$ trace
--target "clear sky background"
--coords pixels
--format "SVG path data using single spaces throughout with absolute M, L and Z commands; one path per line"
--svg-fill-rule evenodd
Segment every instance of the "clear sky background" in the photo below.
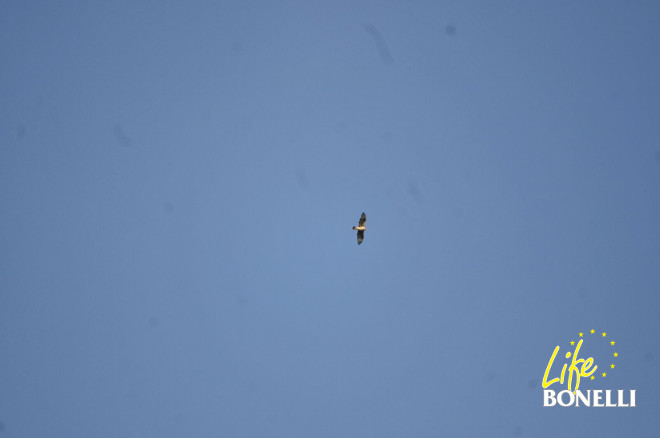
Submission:
M 3 1 L 0 14 L 0 437 L 374 437 L 509 436 L 660 437 L 660 7 L 657 2 L 436 2 Z M 583 357 L 594 354 L 603 370 L 611 358 L 600 333 L 617 342 L 617 365 L 605 379 L 582 383 L 581 389 L 637 389 L 637 409 L 542 408 L 541 379 L 552 350 L 560 344 L 560 360 L 581 331 L 598 332 L 585 340 Z M 358 247 L 352 227 L 364 210 L 368 218 L 365 242 Z

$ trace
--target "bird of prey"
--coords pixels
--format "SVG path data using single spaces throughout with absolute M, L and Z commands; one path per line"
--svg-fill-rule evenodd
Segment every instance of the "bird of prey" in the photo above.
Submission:
M 366 229 L 365 222 L 366 224 L 366 216 L 364 212 L 363 212 L 360 217 L 358 226 L 356 226 L 352 227 L 353 230 L 357 230 L 357 242 L 359 246 L 363 241 L 364 239 L 364 232 Z

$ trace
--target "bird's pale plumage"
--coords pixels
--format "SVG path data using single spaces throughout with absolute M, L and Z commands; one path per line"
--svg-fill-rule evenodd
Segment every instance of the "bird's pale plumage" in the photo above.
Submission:
M 363 212 L 360 217 L 358 226 L 351 229 L 356 230 L 357 230 L 357 241 L 358 245 L 362 243 L 364 239 L 364 232 L 366 229 L 365 222 L 366 224 L 366 216 L 364 212 Z

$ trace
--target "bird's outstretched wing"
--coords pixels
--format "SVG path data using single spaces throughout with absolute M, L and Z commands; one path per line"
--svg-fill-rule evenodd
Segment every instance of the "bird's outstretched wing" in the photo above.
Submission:
M 364 239 L 364 232 L 365 231 L 361 230 L 357 232 L 357 241 L 358 245 L 362 243 Z
M 364 212 L 363 212 L 359 220 L 359 224 L 360 228 L 362 225 L 363 227 L 366 222 L 366 216 Z

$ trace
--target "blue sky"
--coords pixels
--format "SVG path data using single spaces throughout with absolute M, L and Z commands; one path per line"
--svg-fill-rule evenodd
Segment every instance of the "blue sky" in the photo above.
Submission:
M 660 8 L 653 2 L 258 2 L 4 2 L 0 8 L 0 348 L 0 436 L 314 437 L 560 436 L 658 436 L 660 333 L 660 56 Z M 551 352 L 592 328 L 617 341 L 617 369 L 583 389 L 637 389 L 636 409 L 542 408 L 541 380 Z M 582 352 L 605 358 L 608 344 L 586 337 Z M 364 210 L 368 217 L 365 242 L 357 247 L 353 227 Z

